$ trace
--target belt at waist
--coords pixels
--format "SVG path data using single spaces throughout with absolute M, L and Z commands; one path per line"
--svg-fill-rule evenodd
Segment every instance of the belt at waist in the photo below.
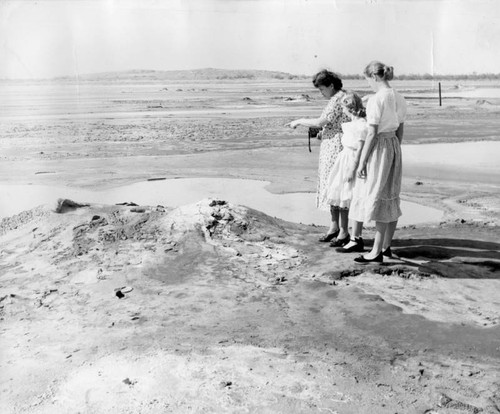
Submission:
M 389 138 L 396 137 L 395 131 L 391 131 L 389 132 L 382 132 L 377 134 L 377 138 Z

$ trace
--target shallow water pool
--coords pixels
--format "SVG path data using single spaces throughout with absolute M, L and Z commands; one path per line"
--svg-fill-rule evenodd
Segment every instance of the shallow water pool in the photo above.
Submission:
M 269 215 L 293 222 L 308 224 L 329 225 L 329 213 L 316 210 L 315 205 L 315 194 L 305 193 L 273 194 L 265 189 L 269 182 L 241 179 L 193 178 L 142 182 L 103 191 L 91 191 L 72 188 L 28 185 L 0 185 L 2 196 L 0 203 L 0 218 L 9 216 L 42 204 L 55 205 L 57 198 L 67 198 L 80 202 L 107 204 L 113 204 L 131 201 L 140 205 L 160 205 L 173 207 L 193 203 L 205 198 L 220 198 L 234 204 L 241 204 L 261 211 Z M 412 203 L 402 201 L 403 214 L 399 224 L 406 225 L 440 221 L 444 215 L 442 211 Z
M 424 178 L 443 179 L 453 181 L 479 182 L 496 184 L 500 184 L 500 141 L 479 141 L 475 142 L 446 143 L 424 144 L 406 144 L 402 145 L 403 161 L 403 176 L 416 176 Z

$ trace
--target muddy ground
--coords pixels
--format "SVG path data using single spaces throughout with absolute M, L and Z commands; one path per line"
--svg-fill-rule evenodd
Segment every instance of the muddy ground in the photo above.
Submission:
M 178 208 L 128 205 L 108 206 L 95 204 L 59 210 L 40 207 L 3 220 L 0 227 L 1 413 L 324 413 L 500 413 L 500 384 L 499 271 L 500 255 L 498 186 L 478 180 L 444 180 L 437 176 L 422 178 L 413 174 L 405 176 L 403 198 L 445 210 L 443 222 L 399 229 L 393 248 L 398 256 L 378 266 L 355 267 L 352 255 L 342 255 L 316 241 L 325 228 L 288 223 L 225 200 L 208 200 Z M 14 110 L 3 114 L 0 179 L 1 183 L 65 185 L 86 188 L 104 188 L 157 177 L 227 177 L 267 179 L 273 192 L 314 191 L 318 143 L 309 155 L 304 131 L 285 131 L 281 125 L 297 116 L 314 116 L 324 103 L 299 84 L 233 86 L 210 90 L 198 85 L 154 90 L 115 88 L 113 93 L 84 94 L 78 105 L 42 106 L 16 117 Z M 406 139 L 411 142 L 496 139 L 497 105 L 458 99 L 435 111 L 434 101 L 411 100 Z M 364 236 L 369 244 L 373 233 L 369 228 Z

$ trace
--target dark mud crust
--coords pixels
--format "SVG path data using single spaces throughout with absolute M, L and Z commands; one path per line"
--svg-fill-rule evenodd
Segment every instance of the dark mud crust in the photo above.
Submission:
M 0 222 L 0 236 L 5 234 L 35 220 L 40 219 L 47 216 L 52 213 L 44 207 L 40 206 L 33 209 L 21 212 L 21 213 L 9 217 L 3 218 Z

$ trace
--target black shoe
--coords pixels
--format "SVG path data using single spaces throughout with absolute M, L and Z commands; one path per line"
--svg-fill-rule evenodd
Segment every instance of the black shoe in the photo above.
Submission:
M 382 251 L 382 255 L 389 258 L 392 258 L 392 252 L 390 247 L 390 245 L 387 249 Z
M 319 242 L 330 242 L 335 238 L 336 238 L 339 233 L 339 230 L 337 230 L 337 231 L 333 233 L 327 234 L 323 236 L 318 239 Z
M 356 244 L 348 248 L 344 247 L 340 247 L 336 249 L 336 252 L 343 253 L 359 252 L 363 252 L 364 250 L 364 243 L 362 238 L 355 238 L 354 240 L 350 239 L 356 243 Z
M 367 259 L 362 255 L 354 259 L 355 262 L 358 263 L 362 264 L 375 263 L 383 263 L 383 255 L 381 251 L 378 256 L 377 256 L 373 259 Z
M 344 238 L 340 239 L 338 238 L 333 241 L 330 243 L 330 247 L 341 247 L 348 243 L 350 240 L 350 236 L 348 233 Z

